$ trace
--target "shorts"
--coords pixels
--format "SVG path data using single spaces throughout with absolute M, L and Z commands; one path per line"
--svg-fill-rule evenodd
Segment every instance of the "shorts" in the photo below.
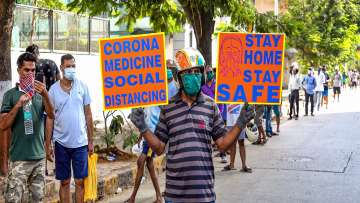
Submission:
M 246 137 L 245 129 L 244 128 L 238 136 L 238 140 L 240 141 L 245 139 Z M 229 132 L 232 128 L 232 126 L 228 126 L 226 127 Z
M 143 141 L 143 147 L 142 154 L 146 155 L 148 157 L 154 158 L 155 156 L 155 154 L 149 146 L 147 142 L 145 141 Z
M 10 162 L 9 173 L 7 177 L 7 183 L 4 198 L 5 196 L 5 202 L 21 202 L 22 199 L 27 199 L 31 202 L 43 202 L 45 195 L 45 159 L 39 159 L 41 160 L 25 161 L 20 161 Z M 23 197 L 26 191 L 30 191 L 29 197 Z
M 333 90 L 334 94 L 340 94 L 341 92 L 340 87 L 333 87 Z
M 328 96 L 328 89 L 327 89 L 323 91 L 323 96 Z
M 352 84 L 353 87 L 356 87 L 357 86 L 357 82 L 355 81 L 353 81 Z
M 56 170 L 55 171 L 57 180 L 63 181 L 71 178 L 71 165 L 72 167 L 73 174 L 75 179 L 83 179 L 87 177 L 88 175 L 88 152 L 87 145 L 85 146 L 80 147 L 76 148 L 67 148 L 63 146 L 57 142 L 55 142 L 55 166 Z
M 276 105 L 272 106 L 273 111 L 276 116 L 276 117 L 280 117 L 280 112 L 279 105 Z

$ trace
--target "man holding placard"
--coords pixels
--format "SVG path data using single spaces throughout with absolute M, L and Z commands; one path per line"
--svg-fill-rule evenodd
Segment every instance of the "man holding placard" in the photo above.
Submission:
M 248 121 L 254 117 L 254 110 L 247 105 L 244 105 L 234 127 L 228 133 L 217 106 L 211 98 L 204 95 L 201 91 L 201 86 L 206 81 L 204 71 L 205 62 L 203 57 L 198 50 L 190 48 L 181 50 L 176 53 L 176 59 L 179 66 L 179 70 L 177 75 L 180 88 L 180 92 L 170 100 L 169 104 L 163 107 L 160 114 L 160 118 L 154 134 L 149 129 L 145 122 L 144 109 L 134 109 L 129 116 L 131 120 L 137 127 L 152 149 L 158 154 L 162 154 L 165 150 L 165 145 L 169 143 L 169 149 L 167 155 L 167 160 L 165 200 L 167 203 L 180 202 L 215 202 L 214 181 L 214 168 L 212 158 L 212 151 L 211 140 L 213 140 L 221 151 L 226 151 L 233 143 Z

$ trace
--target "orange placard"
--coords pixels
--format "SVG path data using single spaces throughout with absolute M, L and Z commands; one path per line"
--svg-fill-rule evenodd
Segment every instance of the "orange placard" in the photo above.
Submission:
M 156 105 L 162 105 L 167 104 L 168 100 L 167 89 L 167 80 L 165 56 L 165 38 L 164 33 L 155 33 L 142 35 L 126 36 L 118 38 L 99 39 L 100 52 L 101 70 L 102 74 L 103 90 L 104 110 L 112 110 L 126 108 L 142 107 Z
M 218 38 L 218 55 L 215 100 L 218 103 L 241 104 L 245 102 L 252 104 L 280 104 L 281 100 L 283 73 L 284 52 L 285 44 L 285 34 L 267 34 L 233 33 L 219 33 Z

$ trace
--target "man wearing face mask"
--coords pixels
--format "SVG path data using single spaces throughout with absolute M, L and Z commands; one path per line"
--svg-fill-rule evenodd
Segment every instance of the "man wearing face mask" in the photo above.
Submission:
M 73 171 L 75 182 L 75 194 L 76 202 L 84 202 L 84 178 L 88 176 L 88 153 L 93 154 L 93 123 L 90 105 L 91 101 L 88 88 L 83 82 L 76 78 L 76 68 L 74 56 L 68 54 L 61 56 L 61 70 L 64 77 L 50 88 L 49 94 L 55 109 L 55 119 L 47 119 L 46 128 L 46 139 L 47 159 L 52 162 L 54 153 L 55 155 L 56 179 L 61 180 L 59 195 L 60 193 L 60 202 L 71 202 L 70 187 L 70 178 Z M 53 153 L 51 142 L 51 134 L 53 134 L 53 139 L 55 148 Z
M 289 86 L 288 86 L 290 93 L 290 111 L 289 120 L 291 120 L 294 112 L 295 121 L 296 120 L 298 120 L 299 114 L 299 91 L 301 87 L 301 81 L 300 77 L 298 73 L 299 69 L 298 68 L 297 63 L 294 63 L 290 68 Z
M 323 83 L 324 87 L 323 96 L 321 105 L 322 107 L 324 103 L 326 107 L 327 110 L 328 108 L 328 91 L 329 87 L 330 77 L 326 70 L 326 68 L 327 67 L 323 66 L 322 70 L 325 76 L 325 82 Z
M 248 105 L 244 105 L 234 127 L 227 132 L 226 128 L 220 114 L 218 107 L 212 99 L 201 92 L 201 87 L 205 82 L 204 69 L 205 63 L 204 59 L 198 50 L 190 48 L 180 50 L 176 54 L 176 58 L 179 68 L 177 75 L 179 83 L 180 89 L 179 93 L 170 100 L 168 105 L 162 107 L 159 122 L 156 127 L 154 135 L 150 130 L 145 121 L 145 115 L 143 109 L 134 109 L 129 117 L 153 150 L 159 155 L 165 151 L 165 146 L 168 142 L 169 147 L 167 155 L 166 174 L 165 203 L 191 202 L 215 202 L 214 181 L 214 168 L 212 158 L 212 149 L 211 140 L 213 140 L 221 151 L 226 151 L 234 142 L 245 125 L 253 118 L 255 113 L 253 108 Z
M 5 194 L 5 202 L 18 203 L 22 201 L 25 192 L 29 191 L 30 195 L 29 202 L 43 202 L 45 195 L 45 161 L 43 116 L 44 110 L 50 118 L 54 118 L 54 109 L 51 103 L 45 84 L 35 80 L 35 67 L 36 57 L 32 54 L 27 52 L 20 55 L 17 61 L 20 82 L 16 84 L 16 87 L 9 90 L 4 94 L 0 118 L 0 130 L 5 130 L 11 128 L 12 132 L 11 138 L 10 155 L 10 165 Z
M 136 198 L 137 192 L 140 186 L 144 171 L 145 162 L 151 178 L 156 194 L 156 199 L 155 203 L 162 203 L 162 197 L 159 185 L 154 166 L 153 161 L 155 154 L 149 146 L 147 142 L 143 140 L 142 145 L 142 152 L 137 161 L 137 172 L 135 180 L 134 187 L 133 191 L 129 199 L 124 202 L 130 203 L 134 203 Z M 145 114 L 145 121 L 151 132 L 154 132 L 157 124 L 158 124 L 161 107 L 157 106 L 152 106 L 144 108 Z M 174 81 L 172 72 L 168 67 L 167 71 L 168 85 L 168 95 L 169 99 L 176 95 L 178 91 Z M 142 140 L 142 136 L 140 134 L 138 141 L 139 145 Z
M 308 105 L 310 99 L 311 111 L 311 116 L 314 116 L 314 92 L 316 85 L 316 80 L 314 76 L 313 75 L 311 67 L 308 71 L 308 73 L 304 78 L 302 82 L 303 87 L 304 85 L 305 93 L 305 116 L 308 116 Z

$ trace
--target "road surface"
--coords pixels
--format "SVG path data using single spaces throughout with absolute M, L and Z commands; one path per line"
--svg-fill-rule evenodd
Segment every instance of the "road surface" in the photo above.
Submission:
M 270 139 L 268 143 L 264 146 L 247 145 L 248 165 L 253 168 L 253 174 L 242 173 L 238 170 L 226 172 L 220 172 L 224 165 L 219 163 L 219 158 L 214 158 L 216 171 L 215 184 L 215 189 L 217 196 L 217 202 L 221 203 L 234 202 L 272 202 L 276 203 L 283 202 L 322 202 L 326 203 L 335 202 L 360 202 L 360 90 L 356 93 L 347 91 L 340 99 L 339 103 L 333 102 L 331 96 L 329 109 L 315 112 L 315 117 L 303 117 L 303 111 L 299 120 L 286 121 L 281 126 L 281 135 Z M 136 202 L 146 203 L 154 201 L 154 192 L 150 180 L 140 187 Z M 128 190 L 104 202 L 116 203 L 122 202 L 128 198 L 132 190 Z M 235 166 L 240 169 L 240 160 L 237 153 Z M 164 173 L 160 179 L 162 190 L 164 187 Z

